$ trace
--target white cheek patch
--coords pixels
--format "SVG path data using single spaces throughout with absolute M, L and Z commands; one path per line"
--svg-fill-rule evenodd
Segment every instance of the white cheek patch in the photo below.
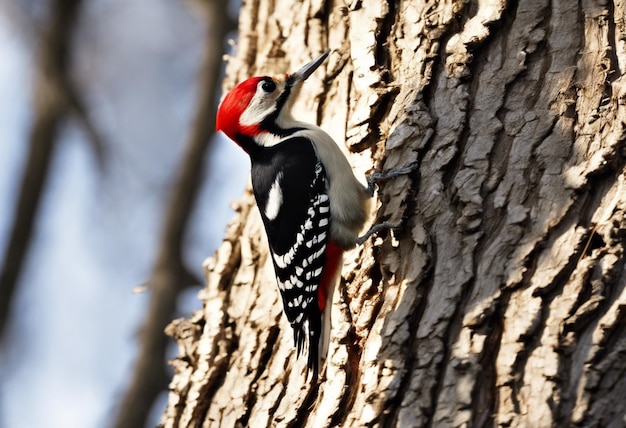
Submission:
M 242 114 L 239 121 L 241 126 L 247 126 L 259 124 L 270 114 L 276 110 L 276 99 L 280 93 L 284 90 L 285 82 L 276 82 L 276 90 L 272 93 L 268 93 L 263 90 L 260 83 L 257 88 L 254 96 L 246 109 Z
M 270 114 L 275 110 L 275 105 L 274 101 L 271 97 L 260 94 L 257 92 L 246 109 L 241 116 L 239 121 L 240 125 L 245 126 L 255 125 L 260 123 Z
M 277 216 L 280 210 L 282 203 L 283 198 L 282 191 L 280 186 L 280 182 L 282 178 L 282 173 L 279 173 L 276 178 L 270 189 L 268 198 L 267 203 L 265 209 L 265 213 L 266 217 L 270 220 L 274 220 Z

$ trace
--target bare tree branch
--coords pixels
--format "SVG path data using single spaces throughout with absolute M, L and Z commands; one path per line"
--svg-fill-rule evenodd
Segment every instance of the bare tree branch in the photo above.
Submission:
M 68 81 L 65 88 L 65 93 L 71 112 L 78 122 L 78 125 L 82 127 L 85 133 L 87 141 L 91 148 L 98 166 L 102 170 L 106 162 L 106 143 L 100 131 L 91 118 L 88 108 L 79 94 L 74 84 Z
M 2 337 L 8 320 L 10 307 L 17 285 L 22 267 L 29 248 L 39 205 L 50 167 L 58 137 L 59 126 L 68 113 L 68 100 L 66 94 L 69 78 L 67 77 L 71 58 L 71 48 L 70 44 L 81 4 L 81 0 L 55 0 L 50 3 L 50 16 L 47 27 L 42 31 L 37 57 L 37 70 L 34 83 L 34 117 L 29 140 L 29 149 L 27 162 L 24 170 L 17 204 L 14 213 L 13 225 L 0 276 L 0 338 Z
M 118 428 L 133 428 L 144 426 L 149 412 L 154 401 L 167 385 L 165 354 L 168 341 L 163 329 L 172 319 L 175 313 L 178 293 L 185 287 L 193 283 L 199 283 L 184 265 L 182 249 L 186 231 L 202 181 L 204 157 L 215 128 L 216 100 L 222 62 L 223 42 L 227 33 L 232 30 L 233 24 L 227 17 L 226 2 L 215 0 L 200 3 L 206 9 L 207 31 L 198 100 L 194 122 L 180 167 L 179 176 L 172 189 L 163 227 L 159 250 L 148 285 L 151 296 L 149 312 L 140 334 L 140 349 L 130 386 L 122 401 L 115 425 Z

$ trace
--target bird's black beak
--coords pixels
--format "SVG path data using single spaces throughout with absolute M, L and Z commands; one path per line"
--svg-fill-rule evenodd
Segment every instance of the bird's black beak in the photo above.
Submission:
M 287 81 L 287 86 L 293 86 L 298 82 L 306 80 L 325 60 L 328 56 L 331 50 L 328 50 L 317 58 L 307 64 L 294 73 L 288 76 Z

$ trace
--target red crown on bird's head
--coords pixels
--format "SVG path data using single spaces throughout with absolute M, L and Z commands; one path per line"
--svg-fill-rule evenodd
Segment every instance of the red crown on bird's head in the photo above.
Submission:
M 231 90 L 225 97 L 218 110 L 216 120 L 216 130 L 224 132 L 228 137 L 235 141 L 237 135 L 244 135 L 251 136 L 256 135 L 259 131 L 259 124 L 249 125 L 241 125 L 239 119 L 248 106 L 255 93 L 259 81 L 265 78 L 264 76 L 257 76 L 248 79 L 240 83 Z

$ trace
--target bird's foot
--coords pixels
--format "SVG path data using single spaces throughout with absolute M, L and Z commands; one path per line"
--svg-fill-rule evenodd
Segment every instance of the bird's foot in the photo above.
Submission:
M 419 163 L 417 161 L 405 167 L 390 170 L 386 172 L 375 172 L 370 175 L 367 180 L 368 185 L 367 190 L 370 196 L 373 196 L 378 182 L 385 181 L 402 175 L 406 175 L 414 171 L 419 167 Z

